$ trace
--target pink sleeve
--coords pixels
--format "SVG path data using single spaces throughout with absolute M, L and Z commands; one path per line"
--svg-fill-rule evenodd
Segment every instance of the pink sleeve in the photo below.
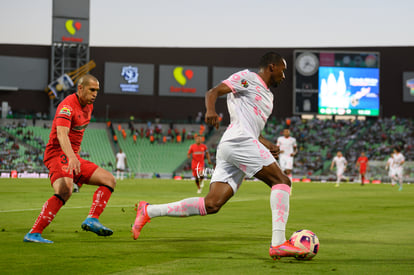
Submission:
M 233 93 L 236 93 L 236 91 L 234 87 L 231 82 L 227 79 L 228 80 L 225 80 L 221 83 L 223 83 L 229 87 Z

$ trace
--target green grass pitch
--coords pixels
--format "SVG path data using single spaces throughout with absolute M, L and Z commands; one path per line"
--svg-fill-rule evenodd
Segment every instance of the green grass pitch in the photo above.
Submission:
M 288 257 L 275 262 L 267 255 L 271 237 L 270 189 L 261 182 L 245 181 L 237 194 L 217 214 L 203 217 L 176 218 L 166 217 L 155 218 L 145 226 L 139 239 L 135 241 L 131 238 L 130 229 L 135 217 L 134 204 L 141 199 L 153 203 L 164 203 L 197 196 L 194 181 L 152 180 L 130 180 L 118 181 L 117 187 L 100 219 L 103 224 L 115 231 L 111 237 L 99 237 L 92 233 L 82 231 L 80 225 L 88 213 L 95 187 L 85 186 L 69 200 L 43 234 L 45 238 L 53 240 L 54 244 L 23 243 L 23 239 L 38 215 L 44 202 L 54 193 L 47 179 L 0 179 L 0 274 L 253 274 L 414 274 L 414 186 L 405 184 L 402 192 L 389 185 L 375 185 L 343 184 L 337 189 L 330 183 L 295 183 L 290 202 L 290 214 L 286 232 L 287 238 L 298 229 L 309 229 L 316 233 L 320 240 L 320 251 L 312 261 L 299 261 Z M 203 196 L 208 192 L 204 187 Z

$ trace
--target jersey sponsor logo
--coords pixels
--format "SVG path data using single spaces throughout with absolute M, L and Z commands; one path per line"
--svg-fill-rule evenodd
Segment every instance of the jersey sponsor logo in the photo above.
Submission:
M 241 84 L 244 88 L 248 88 L 249 85 L 248 82 L 244 79 L 241 80 Z
M 70 117 L 71 116 L 72 108 L 69 106 L 63 106 L 59 112 L 59 114 L 65 115 Z

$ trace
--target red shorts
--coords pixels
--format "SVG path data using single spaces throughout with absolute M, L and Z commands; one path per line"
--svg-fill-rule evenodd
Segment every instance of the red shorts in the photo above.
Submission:
M 52 185 L 57 179 L 65 177 L 73 179 L 73 182 L 80 186 L 85 183 L 88 183 L 92 175 L 98 167 L 95 163 L 82 159 L 77 153 L 76 155 L 81 164 L 80 168 L 81 170 L 80 174 L 75 175 L 67 170 L 68 164 L 68 160 L 65 154 L 61 151 L 55 151 L 46 155 L 45 156 L 44 164 L 49 170 L 49 176 Z
M 204 164 L 202 163 L 192 163 L 192 168 L 193 176 L 199 178 L 199 177 L 203 177 L 204 175 L 203 176 Z
M 366 172 L 366 167 L 361 167 L 360 170 L 360 174 L 365 174 Z

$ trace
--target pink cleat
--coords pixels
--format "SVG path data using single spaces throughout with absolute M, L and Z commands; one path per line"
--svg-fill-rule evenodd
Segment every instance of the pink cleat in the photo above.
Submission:
M 132 231 L 134 240 L 138 239 L 139 236 L 142 229 L 147 222 L 150 222 L 150 218 L 147 213 L 146 208 L 147 210 L 148 203 L 144 201 L 142 201 L 135 205 L 136 206 L 135 210 L 137 211 L 137 215 L 133 226 L 132 227 Z
M 269 252 L 270 258 L 271 256 L 274 260 L 279 259 L 282 257 L 298 257 L 300 258 L 309 253 L 309 250 L 299 248 L 293 245 L 287 240 L 283 244 L 276 246 L 270 246 Z

